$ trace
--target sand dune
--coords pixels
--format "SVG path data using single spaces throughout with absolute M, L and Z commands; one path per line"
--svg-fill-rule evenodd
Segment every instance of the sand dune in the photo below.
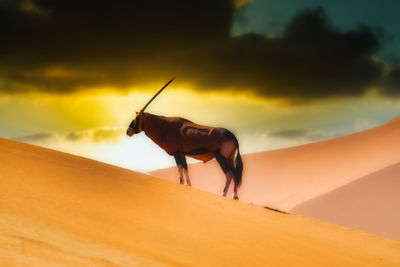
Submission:
M 239 191 L 239 196 L 242 201 L 264 206 L 269 206 L 289 210 L 295 206 L 376 171 L 396 163 L 400 161 L 400 117 L 399 117 L 382 126 L 361 132 L 329 140 L 301 146 L 252 154 L 243 156 L 244 168 L 243 184 Z M 218 194 L 222 192 L 225 178 L 215 160 L 205 164 L 201 163 L 192 164 L 189 168 L 192 184 L 196 188 Z M 176 182 L 179 180 L 176 167 L 152 172 L 151 174 L 161 178 Z
M 372 233 L 396 240 L 400 241 L 400 163 L 396 164 L 350 183 L 314 199 L 301 204 L 293 209 L 293 212 L 321 219 L 342 225 Z
M 283 214 L 232 200 L 123 169 L 86 159 L 0 138 L 0 266 L 103 266 L 120 265 L 125 266 L 142 265 L 255 266 L 400 266 L 400 243 L 379 237 L 297 215 Z

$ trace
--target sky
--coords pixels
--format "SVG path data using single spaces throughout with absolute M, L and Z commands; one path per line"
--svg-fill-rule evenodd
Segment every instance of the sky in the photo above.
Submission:
M 400 20 L 396 17 L 400 4 L 397 0 L 370 1 L 286 0 L 204 0 L 100 1 L 0 0 L 0 30 L 2 38 L 0 45 L 0 136 L 87 157 L 123 167 L 144 172 L 174 165 L 174 160 L 142 133 L 129 138 L 124 132 L 137 111 L 169 80 L 175 76 L 175 80 L 146 110 L 157 115 L 185 117 L 199 124 L 228 128 L 238 137 L 242 154 L 281 148 L 329 139 L 378 126 L 398 116 L 400 105 Z

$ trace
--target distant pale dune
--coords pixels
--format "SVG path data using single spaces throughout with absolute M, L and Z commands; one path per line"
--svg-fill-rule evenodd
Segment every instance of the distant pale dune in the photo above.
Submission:
M 301 204 L 293 209 L 293 212 L 317 218 L 379 235 L 396 240 L 400 241 L 400 163 L 396 164 L 359 179 L 316 198 Z
M 249 203 L 289 210 L 302 203 L 388 166 L 400 162 L 400 118 L 396 118 L 385 125 L 361 132 L 325 141 L 289 148 L 251 154 L 243 156 L 244 168 L 243 184 L 239 191 L 240 200 Z M 205 164 L 197 163 L 189 165 L 189 172 L 193 186 L 200 189 L 217 194 L 221 194 L 224 185 L 225 177 L 215 160 Z M 178 173 L 175 167 L 151 172 L 152 175 L 175 182 L 178 182 Z
M 3 139 L 0 139 L 0 266 L 151 266 L 164 265 L 227 266 L 400 266 L 400 243 L 357 231 L 293 214 L 283 214 L 232 200 L 109 165 L 63 153 Z

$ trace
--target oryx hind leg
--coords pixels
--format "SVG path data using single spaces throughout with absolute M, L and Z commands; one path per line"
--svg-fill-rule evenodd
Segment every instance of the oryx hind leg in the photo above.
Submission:
M 236 147 L 233 141 L 229 140 L 227 141 L 226 141 L 221 145 L 220 150 L 219 152 L 221 156 L 222 156 L 226 159 L 229 160 L 233 157 L 236 150 Z
M 230 167 L 229 166 L 228 160 L 219 152 L 215 152 L 214 154 L 216 159 L 226 176 L 226 183 L 223 192 L 223 196 L 226 197 L 231 182 L 233 177 L 233 173 Z
M 236 183 L 234 185 L 234 195 L 233 199 L 238 200 L 239 199 L 238 194 L 237 190 L 238 192 L 238 187 Z
M 229 172 L 228 171 L 227 177 L 227 181 L 228 179 L 228 174 L 229 174 L 229 182 L 234 178 L 236 165 L 234 161 L 234 158 L 237 148 L 233 141 L 231 140 L 224 143 L 223 144 L 221 148 L 221 152 L 222 156 L 226 158 L 228 169 L 229 167 Z M 238 200 L 238 185 L 234 179 L 234 195 L 233 199 Z
M 223 191 L 223 195 L 225 198 L 229 189 L 229 187 L 233 178 L 233 174 L 232 171 L 229 170 L 226 174 L 226 183 L 225 187 Z

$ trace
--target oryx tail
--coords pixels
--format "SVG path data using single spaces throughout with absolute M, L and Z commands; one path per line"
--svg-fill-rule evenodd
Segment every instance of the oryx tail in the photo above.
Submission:
M 233 141 L 235 145 L 237 150 L 236 153 L 235 166 L 232 166 L 234 177 L 234 181 L 237 186 L 240 186 L 242 181 L 243 165 L 243 164 L 239 150 L 239 144 L 234 134 L 229 131 L 227 131 L 227 136 Z

